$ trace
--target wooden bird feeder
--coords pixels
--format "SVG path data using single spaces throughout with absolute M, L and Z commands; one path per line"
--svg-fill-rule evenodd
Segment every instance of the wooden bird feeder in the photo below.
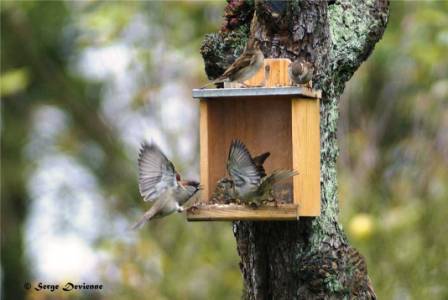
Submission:
M 271 220 L 296 220 L 301 216 L 320 216 L 320 116 L 319 101 L 322 93 L 303 86 L 292 86 L 287 69 L 290 62 L 288 59 L 265 59 L 264 66 L 254 77 L 244 84 L 251 85 L 263 85 L 263 87 L 251 88 L 198 89 L 193 90 L 193 97 L 200 100 L 200 161 L 201 183 L 204 187 L 200 201 L 187 210 L 188 221 Z M 216 187 L 217 181 L 227 175 L 226 164 L 230 144 L 233 139 L 239 139 L 245 143 L 253 156 L 269 151 L 271 155 L 264 164 L 268 174 L 277 169 L 296 169 L 300 174 L 285 182 L 290 186 L 289 201 L 271 205 L 263 205 L 256 208 L 235 204 L 211 204 L 210 199 Z

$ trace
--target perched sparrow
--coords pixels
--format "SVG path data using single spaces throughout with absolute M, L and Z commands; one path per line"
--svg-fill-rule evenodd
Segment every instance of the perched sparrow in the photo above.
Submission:
M 215 189 L 210 199 L 210 203 L 213 204 L 228 204 L 234 202 L 235 202 L 236 199 L 233 186 L 233 182 L 231 178 L 229 177 L 224 177 L 217 181 Z
M 314 68 L 312 64 L 300 58 L 288 65 L 288 73 L 291 80 L 296 84 L 305 84 L 309 82 L 312 78 L 314 70 Z
M 254 43 L 252 47 L 246 47 L 245 51 L 235 60 L 233 64 L 229 66 L 225 72 L 219 77 L 206 85 L 201 88 L 203 88 L 211 84 L 226 82 L 233 82 L 235 81 L 241 83 L 244 81 L 253 77 L 262 66 L 264 61 L 264 56 L 257 43 Z
M 237 197 L 248 204 L 257 206 L 268 199 L 272 191 L 272 186 L 280 181 L 299 174 L 295 171 L 287 170 L 275 170 L 272 174 L 263 177 L 265 174 L 264 169 L 258 165 L 260 161 L 263 162 L 270 155 L 266 153 L 258 157 L 259 162 L 256 162 L 251 156 L 245 145 L 240 140 L 234 140 L 231 145 L 227 163 L 227 170 L 234 183 L 234 189 Z
M 173 165 L 155 144 L 148 144 L 144 143 L 140 150 L 138 162 L 139 172 L 139 189 L 144 201 L 151 201 L 155 203 L 132 228 L 134 229 L 138 228 L 151 219 L 165 216 L 177 211 L 182 213 L 183 209 L 182 205 L 192 197 L 200 188 L 199 183 L 195 181 L 185 181 L 181 180 L 180 176 L 176 171 Z

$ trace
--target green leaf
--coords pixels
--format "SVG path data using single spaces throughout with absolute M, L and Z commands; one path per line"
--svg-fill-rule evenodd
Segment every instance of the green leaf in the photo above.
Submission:
M 26 89 L 29 83 L 29 74 L 27 68 L 18 68 L 5 72 L 0 75 L 0 96 L 2 97 L 11 95 L 17 93 Z

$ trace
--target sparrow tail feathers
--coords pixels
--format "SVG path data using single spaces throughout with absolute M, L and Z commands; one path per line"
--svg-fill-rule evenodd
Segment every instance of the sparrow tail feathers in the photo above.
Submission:
M 134 230 L 138 229 L 144 225 L 145 223 L 153 218 L 157 212 L 157 208 L 156 205 L 153 205 L 141 218 L 141 219 L 132 226 L 131 229 Z
M 270 181 L 274 184 L 285 179 L 298 175 L 298 172 L 294 170 L 276 170 L 265 179 L 269 181 Z

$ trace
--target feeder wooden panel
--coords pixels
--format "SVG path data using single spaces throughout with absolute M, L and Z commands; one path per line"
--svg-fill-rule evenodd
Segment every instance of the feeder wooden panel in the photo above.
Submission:
M 213 205 L 209 205 L 197 207 L 193 207 L 188 210 L 188 217 L 190 221 L 219 221 L 242 220 L 251 220 L 255 221 L 272 220 L 293 220 L 297 219 L 297 205 L 287 204 L 280 205 L 276 207 L 264 206 L 254 209 L 243 205 L 229 204 L 217 204 Z
M 266 59 L 264 67 L 246 84 L 256 85 L 263 83 L 272 88 L 234 88 L 199 90 L 194 90 L 193 95 L 200 100 L 200 160 L 201 184 L 205 187 L 201 194 L 201 204 L 193 207 L 187 211 L 187 219 L 192 220 L 294 220 L 301 216 L 318 216 L 320 212 L 320 150 L 319 105 L 320 92 L 304 87 L 277 87 L 290 85 L 287 69 L 290 60 L 282 59 Z M 233 139 L 239 139 L 246 144 L 251 154 L 255 156 L 267 151 L 272 153 L 264 165 L 268 174 L 277 169 L 293 169 L 299 171 L 298 175 L 285 182 L 291 185 L 292 203 L 273 206 L 263 206 L 255 209 L 241 205 L 231 204 L 207 205 L 219 179 L 227 175 L 226 164 L 230 144 Z

